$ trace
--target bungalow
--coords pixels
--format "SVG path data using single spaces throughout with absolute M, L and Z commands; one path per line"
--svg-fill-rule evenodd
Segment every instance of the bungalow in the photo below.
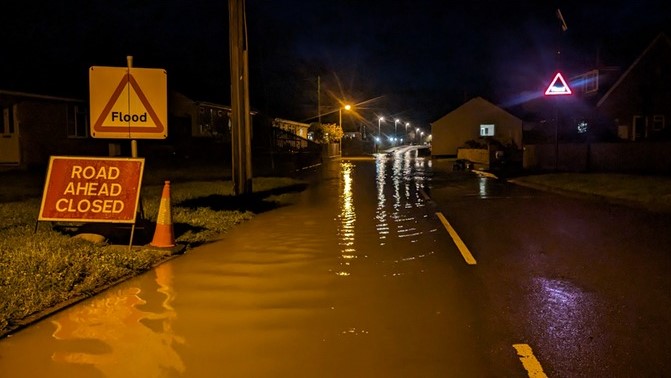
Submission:
M 533 142 L 525 135 L 524 167 L 531 168 L 587 171 L 600 171 L 668 173 L 671 159 L 669 144 L 671 140 L 671 129 L 668 125 L 671 114 L 671 93 L 668 89 L 671 85 L 671 40 L 663 33 L 659 33 L 625 70 L 601 65 L 569 79 L 569 86 L 574 89 L 574 94 L 555 100 L 556 109 L 542 109 L 543 99 L 524 104 L 528 114 L 537 114 L 536 131 L 546 134 Z M 547 135 L 549 130 L 555 130 L 556 135 Z M 532 120 L 525 116 L 526 121 Z
M 596 107 L 599 114 L 608 116 L 617 130 L 617 134 L 620 139 L 633 141 L 644 140 L 671 140 L 671 128 L 667 127 L 671 116 L 671 52 L 671 39 L 661 32 L 634 61 L 622 75 L 597 102 Z
M 442 156 L 447 157 L 456 156 L 459 148 L 466 146 L 467 142 L 481 140 L 494 140 L 503 145 L 511 145 L 519 149 L 522 145 L 522 137 L 523 121 L 505 110 L 480 97 L 476 97 L 468 101 L 459 107 L 431 124 L 432 144 L 432 156 Z
M 2 112 L 0 119 L 0 165 L 22 167 L 26 167 L 46 165 L 50 155 L 107 155 L 110 147 L 106 141 L 89 139 L 88 109 L 85 102 L 77 99 L 20 92 L 0 90 L 0 108 Z
M 2 111 L 0 119 L 0 165 L 24 168 L 46 166 L 51 155 L 92 156 L 118 156 L 130 152 L 121 139 L 91 138 L 90 133 L 89 114 L 87 102 L 79 99 L 4 90 L 0 90 L 0 107 Z M 169 95 L 169 130 L 167 140 L 141 140 L 140 155 L 160 158 L 166 151 L 171 155 L 178 153 L 191 156 L 202 155 L 215 151 L 227 156 L 226 151 L 222 152 L 221 144 L 230 145 L 230 107 L 213 103 L 193 101 L 175 91 Z
M 671 40 L 662 32 L 655 38 L 631 64 L 624 70 L 617 66 L 606 66 L 601 64 L 568 78 L 568 84 L 573 92 L 570 96 L 537 97 L 520 106 L 518 114 L 525 114 L 524 119 L 530 123 L 535 123 L 536 127 L 532 129 L 538 134 L 546 134 L 538 142 L 556 139 L 554 133 L 558 132 L 559 142 L 582 142 L 588 138 L 592 141 L 666 141 L 671 140 L 671 129 L 667 126 L 671 115 L 671 93 L 668 89 L 671 85 Z M 525 137 L 525 142 L 534 142 Z

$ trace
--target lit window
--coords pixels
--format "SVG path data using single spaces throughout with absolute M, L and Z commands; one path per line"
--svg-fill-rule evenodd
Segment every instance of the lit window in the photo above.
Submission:
M 480 136 L 494 136 L 495 132 L 495 125 L 493 124 L 481 124 L 480 127 Z

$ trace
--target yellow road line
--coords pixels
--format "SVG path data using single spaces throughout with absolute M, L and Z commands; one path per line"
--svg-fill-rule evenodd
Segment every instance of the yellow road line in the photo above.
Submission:
M 475 265 L 476 261 L 469 250 L 463 242 L 459 236 L 441 212 L 437 212 L 436 214 L 452 238 L 457 247 L 458 248 L 467 264 L 471 265 Z
M 514 344 L 513 346 L 516 350 L 520 360 L 523 366 L 527 371 L 530 378 L 547 378 L 547 375 L 543 371 L 542 367 L 539 362 L 533 354 L 531 347 L 527 344 Z

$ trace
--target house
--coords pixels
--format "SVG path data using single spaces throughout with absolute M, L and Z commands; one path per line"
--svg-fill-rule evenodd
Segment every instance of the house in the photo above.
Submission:
M 196 101 L 177 91 L 169 91 L 168 98 L 168 118 L 169 130 L 168 137 L 164 144 L 164 148 L 171 148 L 175 155 L 192 158 L 196 158 L 229 159 L 231 140 L 231 107 L 224 105 L 206 101 Z
M 671 164 L 671 129 L 668 124 L 671 114 L 671 61 L 671 40 L 663 33 L 659 33 L 624 71 L 617 67 L 600 65 L 570 78 L 569 86 L 574 89 L 573 94 L 552 99 L 542 99 L 524 105 L 527 111 L 535 106 L 535 111 L 525 113 L 525 121 L 536 121 L 536 130 L 545 135 L 532 141 L 525 135 L 524 167 L 531 169 L 548 169 L 578 171 L 640 172 L 669 174 Z M 547 103 L 553 104 L 555 108 L 548 108 Z M 539 115 L 532 119 L 527 114 Z M 542 104 L 546 106 L 541 112 Z
M 503 145 L 514 145 L 516 149 L 522 147 L 522 137 L 523 121 L 505 110 L 480 97 L 475 97 L 431 124 L 432 146 L 432 156 L 456 156 L 458 148 L 466 146 L 467 142 L 481 140 L 494 140 Z
M 597 102 L 596 107 L 598 114 L 609 119 L 621 139 L 633 141 L 646 140 L 671 140 L 671 129 L 668 124 L 671 119 L 671 65 L 671 39 L 661 32 L 634 61 L 619 78 Z
M 309 124 L 278 118 L 274 118 L 272 124 L 275 127 L 284 130 L 290 133 L 300 137 L 304 139 L 308 139 L 308 130 L 310 126 Z
M 671 93 L 668 89 L 671 84 L 671 40 L 661 32 L 625 70 L 617 66 L 606 66 L 597 61 L 597 65 L 567 79 L 568 85 L 572 90 L 572 94 L 565 96 L 538 96 L 520 106 L 516 111 L 530 124 L 535 124 L 535 130 L 545 137 L 534 140 L 525 139 L 525 143 L 532 142 L 554 141 L 556 132 L 560 142 L 584 142 L 588 137 L 592 141 L 614 141 L 618 139 L 628 141 L 658 141 L 671 140 L 671 131 L 667 125 L 671 115 Z
M 85 102 L 77 99 L 20 92 L 0 90 L 0 108 L 2 112 L 0 119 L 0 165 L 22 167 L 45 166 L 51 155 L 72 155 L 87 156 L 107 155 L 109 151 L 108 141 L 89 139 L 88 109 Z
M 0 90 L 0 162 L 0 166 L 26 168 L 46 166 L 51 155 L 77 156 L 130 156 L 131 145 L 124 139 L 92 138 L 90 134 L 89 112 L 86 100 L 19 92 Z M 232 148 L 231 125 L 231 107 L 206 101 L 195 101 L 178 92 L 172 91 L 168 95 L 168 134 L 166 139 L 143 139 L 138 142 L 138 155 L 150 161 L 173 163 L 175 158 L 227 161 L 231 159 Z M 276 154 L 288 146 L 287 152 L 311 155 L 303 160 L 311 161 L 315 159 L 312 155 L 319 157 L 320 147 L 307 139 L 308 124 L 278 119 L 272 121 L 252 110 L 252 147 L 260 160 L 266 155 Z
M 128 155 L 130 146 L 121 139 L 91 138 L 90 133 L 89 114 L 87 102 L 79 99 L 4 90 L 0 90 L 0 108 L 2 112 L 0 119 L 0 165 L 27 168 L 37 166 L 46 166 L 51 155 L 94 156 L 115 156 Z M 140 141 L 140 155 L 159 159 L 168 155 L 173 157 L 177 153 L 190 156 L 203 155 L 216 151 L 223 156 L 229 156 L 221 147 L 222 143 L 230 147 L 230 107 L 214 103 L 193 101 L 176 92 L 171 92 L 169 99 L 168 139 L 146 140 Z

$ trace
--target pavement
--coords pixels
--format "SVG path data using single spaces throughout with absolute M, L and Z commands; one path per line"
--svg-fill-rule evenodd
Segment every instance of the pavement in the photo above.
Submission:
M 667 194 L 659 195 L 654 200 L 650 201 L 650 193 L 645 192 L 646 185 L 641 185 L 641 181 L 647 179 L 641 176 L 621 174 L 612 174 L 612 178 L 614 182 L 618 182 L 620 188 L 626 187 L 629 188 L 635 187 L 637 191 L 630 191 L 627 198 L 622 198 L 623 194 L 606 190 L 600 190 L 597 183 L 590 186 L 585 184 L 585 188 L 593 192 L 583 192 L 562 187 L 560 181 L 553 180 L 551 185 L 545 185 L 541 183 L 524 180 L 529 175 L 513 175 L 500 177 L 495 173 L 483 170 L 473 170 L 474 173 L 480 176 L 494 179 L 503 180 L 513 184 L 569 197 L 595 201 L 634 208 L 659 213 L 671 213 L 671 186 L 666 190 Z M 583 173 L 575 173 L 582 180 L 589 177 L 589 174 Z M 599 173 L 602 177 L 609 174 Z M 661 185 L 662 189 L 667 186 Z M 562 173 L 568 175 L 572 173 Z

